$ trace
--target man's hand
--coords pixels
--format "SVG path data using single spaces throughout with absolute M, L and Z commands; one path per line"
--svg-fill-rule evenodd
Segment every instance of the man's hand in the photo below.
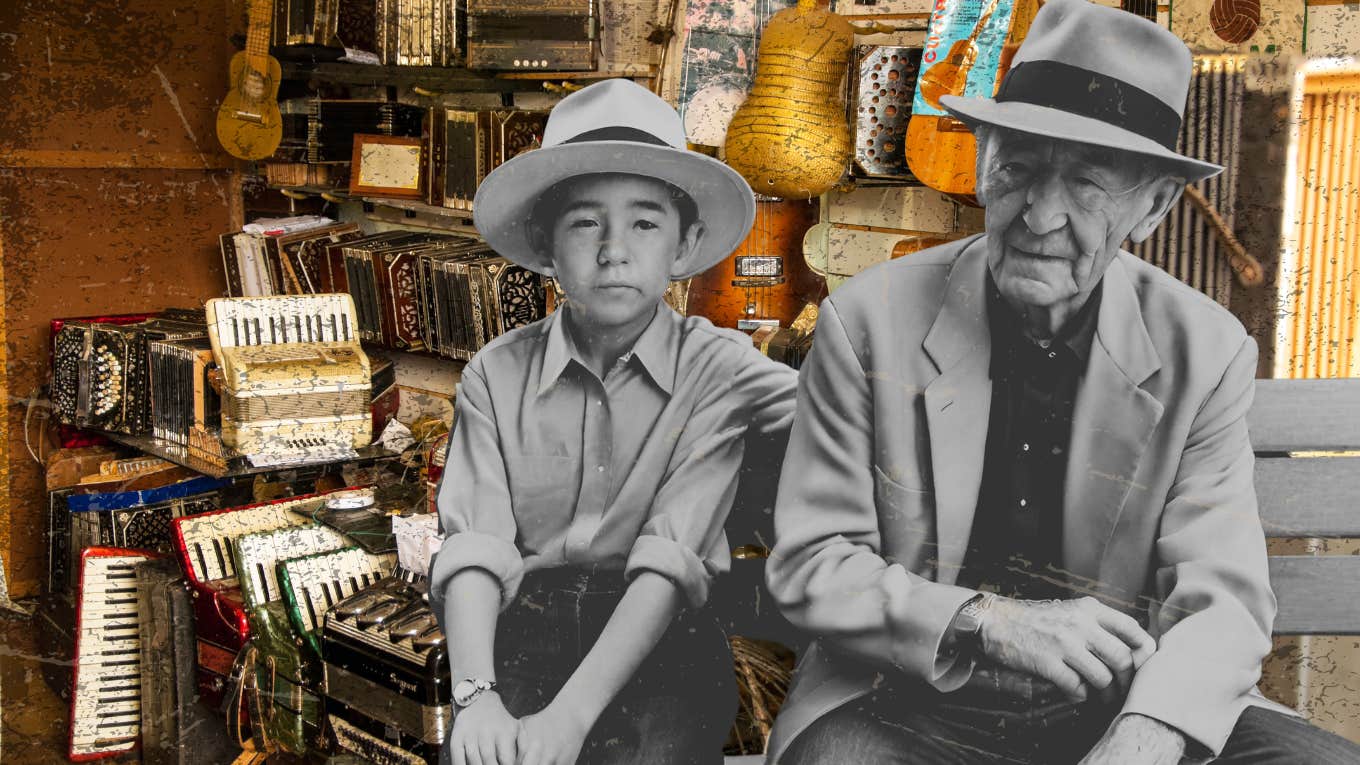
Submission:
M 574 765 L 592 724 L 570 713 L 555 701 L 536 714 L 521 718 L 516 742 L 519 754 L 518 765 Z
M 1113 700 L 1117 693 L 1126 693 L 1134 674 L 1155 651 L 1155 641 L 1129 616 L 1104 605 L 1091 597 L 1062 601 L 1025 601 L 999 597 L 983 617 L 980 632 L 982 652 L 1000 665 L 1046 679 L 1076 701 L 1085 699 L 1089 689 L 1094 689 L 1107 700 Z
M 1081 761 L 1080 765 L 1175 765 L 1180 762 L 1185 750 L 1185 738 L 1179 731 L 1155 719 L 1137 714 L 1128 714 L 1117 717 L 1090 753 Z
M 455 717 L 449 740 L 450 754 L 454 765 L 516 765 L 516 735 L 519 723 L 505 708 L 498 694 L 492 690 L 481 694 L 474 703 L 458 711 Z

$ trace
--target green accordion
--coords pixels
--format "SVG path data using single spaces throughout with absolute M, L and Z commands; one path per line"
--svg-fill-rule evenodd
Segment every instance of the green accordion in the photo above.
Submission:
M 318 694 L 323 676 L 316 634 L 326 608 L 381 577 L 394 563 L 392 555 L 372 555 L 352 546 L 349 537 L 328 527 L 316 525 L 281 529 L 238 537 L 233 543 L 244 603 L 256 653 L 252 691 L 254 702 L 252 735 L 261 751 L 283 750 L 300 756 L 317 747 L 322 737 L 323 705 Z

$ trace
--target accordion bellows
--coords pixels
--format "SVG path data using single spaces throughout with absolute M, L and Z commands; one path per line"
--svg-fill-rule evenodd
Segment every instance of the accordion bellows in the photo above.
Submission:
M 210 299 L 206 304 L 213 354 L 223 374 L 221 429 L 223 443 L 245 454 L 316 454 L 318 450 L 366 447 L 372 439 L 370 361 L 360 346 L 353 299 L 347 294 Z
M 756 76 L 750 93 L 726 130 L 725 161 L 740 173 L 758 194 L 791 198 L 812 198 L 830 189 L 844 174 L 850 154 L 850 137 L 840 85 L 848 63 L 854 31 L 847 19 L 816 7 L 816 0 L 800 0 L 798 7 L 781 11 L 770 18 L 761 39 Z

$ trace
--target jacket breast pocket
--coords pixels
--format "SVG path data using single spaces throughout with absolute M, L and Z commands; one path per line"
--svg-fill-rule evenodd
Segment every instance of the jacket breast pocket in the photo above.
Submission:
M 902 564 L 911 571 L 922 573 L 930 567 L 936 540 L 935 517 L 935 494 L 931 491 L 911 489 L 889 479 L 876 464 L 873 469 L 875 501 L 884 557 Z

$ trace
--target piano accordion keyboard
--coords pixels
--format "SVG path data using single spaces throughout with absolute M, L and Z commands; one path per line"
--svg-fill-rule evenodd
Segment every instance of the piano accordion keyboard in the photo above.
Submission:
M 284 560 L 337 550 L 350 544 L 349 539 L 340 532 L 325 526 L 301 526 L 245 535 L 235 541 L 237 560 L 240 570 L 242 595 L 248 609 L 257 608 L 267 603 L 281 600 L 282 593 L 277 573 L 277 564 Z
M 308 514 L 321 500 L 308 496 L 261 505 L 185 517 L 175 521 L 175 533 L 178 538 L 182 564 L 196 582 L 205 583 L 234 578 L 238 574 L 231 542 L 237 538 L 249 534 L 311 523 Z
M 140 600 L 135 565 L 150 556 L 131 550 L 91 547 L 82 553 L 70 728 L 69 755 L 72 760 L 86 760 L 112 756 L 135 748 L 140 732 L 141 708 L 141 673 Z
M 356 546 L 327 553 L 287 560 L 279 564 L 279 579 L 291 618 L 295 626 L 319 652 L 320 644 L 315 634 L 322 626 L 325 613 L 339 602 L 376 583 L 392 570 L 395 562 L 395 554 L 371 554 Z

